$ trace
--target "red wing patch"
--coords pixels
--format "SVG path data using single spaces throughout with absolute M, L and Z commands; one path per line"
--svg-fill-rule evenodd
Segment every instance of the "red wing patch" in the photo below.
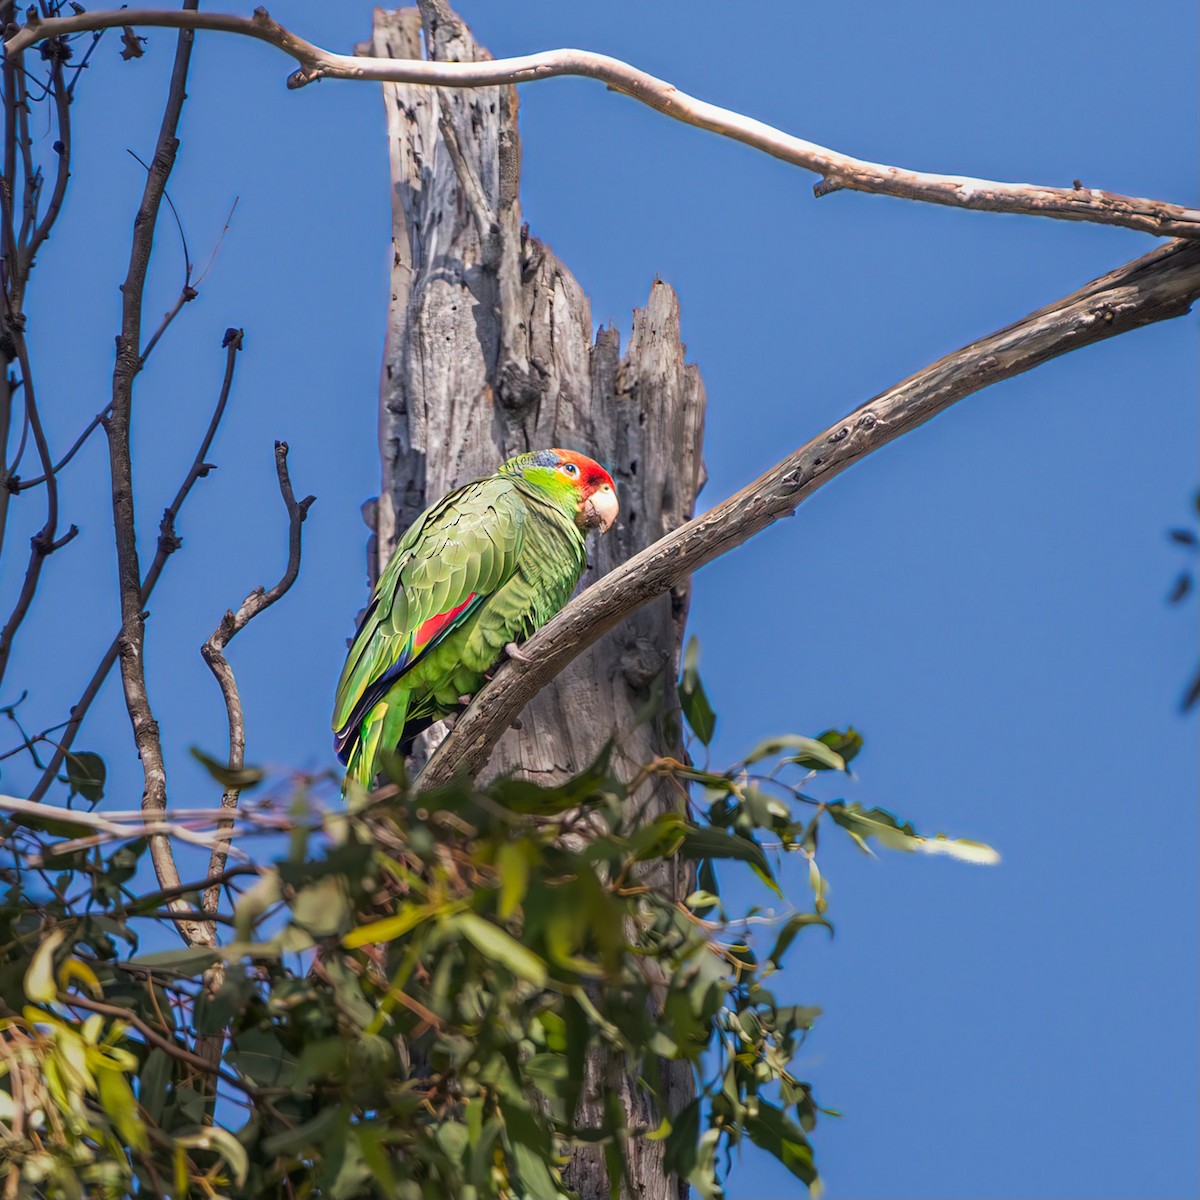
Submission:
M 475 598 L 476 593 L 471 593 L 460 605 L 430 618 L 424 622 L 415 630 L 412 645 L 413 657 L 419 655 L 425 647 L 451 626 L 457 617 L 467 609 Z

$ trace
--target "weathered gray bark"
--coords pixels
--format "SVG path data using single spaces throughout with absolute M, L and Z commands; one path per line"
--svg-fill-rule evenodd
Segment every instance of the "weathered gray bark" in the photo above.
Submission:
M 516 91 L 511 87 L 453 91 L 388 84 L 384 88 L 392 169 L 394 261 L 380 408 L 382 492 L 366 512 L 373 529 L 372 574 L 384 566 L 399 535 L 427 503 L 521 451 L 550 445 L 579 449 L 607 463 L 618 484 L 622 512 L 615 530 L 592 548 L 583 586 L 690 518 L 702 476 L 703 387 L 696 367 L 685 364 L 676 295 L 667 284 L 655 280 L 646 307 L 635 312 L 631 339 L 622 358 L 617 330 L 602 328 L 593 342 L 589 302 L 569 270 L 521 224 Z M 492 755 L 486 773 L 516 770 L 549 783 L 590 763 L 611 737 L 627 774 L 656 754 L 681 752 L 661 719 L 638 724 L 636 715 L 657 687 L 672 696 L 688 599 L 686 582 L 637 612 L 581 656 L 535 699 Z M 432 58 L 474 61 L 488 56 L 444 4 L 425 0 L 421 11 L 377 12 L 370 53 L 394 57 L 421 57 L 423 14 L 426 46 Z M 661 1177 L 661 1142 L 640 1141 L 630 1146 L 630 1195 L 651 1198 L 682 1194 L 678 1183 Z M 570 1183 L 586 1198 L 609 1195 L 601 1157 L 582 1151 L 569 1171 Z M 635 1128 L 658 1124 L 629 1081 L 620 1081 Z M 664 791 L 645 795 L 648 819 L 679 800 Z M 691 1093 L 688 1071 L 677 1078 L 680 1103 Z M 593 1063 L 588 1086 L 599 1089 L 605 1068 Z M 681 875 L 674 883 L 682 895 L 688 881 Z

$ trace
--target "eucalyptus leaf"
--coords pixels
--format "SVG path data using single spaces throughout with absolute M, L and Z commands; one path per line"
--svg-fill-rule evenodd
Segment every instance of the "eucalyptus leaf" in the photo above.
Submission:
M 197 945 L 141 955 L 130 960 L 133 965 L 149 968 L 164 969 L 174 971 L 182 975 L 191 976 L 199 975 L 221 957 L 220 949 Z
M 511 971 L 515 975 L 539 987 L 545 986 L 547 978 L 547 967 L 544 961 L 505 931 L 472 912 L 464 912 L 450 919 L 451 926 L 465 937 L 486 957 Z
M 103 798 L 107 773 L 105 763 L 99 754 L 89 751 L 68 751 L 65 762 L 66 776 L 71 795 L 80 795 L 86 800 L 94 804 Z
M 194 746 L 189 749 L 191 754 L 222 787 L 246 791 L 252 789 L 265 778 L 265 771 L 254 767 L 232 768 Z
M 698 639 L 693 635 L 689 640 L 685 651 L 682 675 L 678 688 L 680 705 L 689 726 L 701 742 L 707 746 L 711 741 L 715 729 L 716 715 L 709 701 L 698 671 L 700 649 Z

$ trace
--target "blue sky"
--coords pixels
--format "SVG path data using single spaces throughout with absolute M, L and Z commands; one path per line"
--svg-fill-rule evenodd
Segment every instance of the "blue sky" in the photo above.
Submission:
M 1196 1194 L 1197 1048 L 1196 728 L 1175 707 L 1196 648 L 1193 616 L 1164 603 L 1181 558 L 1164 531 L 1186 521 L 1198 482 L 1195 319 L 1125 335 L 977 395 L 843 475 L 785 521 L 697 575 L 692 619 L 719 722 L 714 760 L 729 759 L 764 734 L 854 722 L 868 737 L 847 797 L 892 808 L 926 830 L 980 837 L 1003 852 L 997 869 L 896 856 L 870 860 L 830 839 L 823 852 L 837 937 L 798 946 L 785 990 L 827 1010 L 801 1060 L 822 1101 L 847 1115 L 818 1128 L 817 1149 L 832 1199 L 1179 1197 Z M 283 567 L 285 523 L 272 469 L 272 439 L 288 439 L 298 493 L 315 492 L 300 582 L 230 649 L 248 711 L 250 760 L 287 767 L 329 764 L 329 699 L 366 578 L 360 503 L 376 492 L 375 405 L 386 305 L 390 221 L 382 107 L 375 87 L 334 82 L 287 93 L 288 62 L 259 44 L 212 36 L 199 39 L 172 191 L 196 261 L 203 264 L 235 195 L 241 202 L 214 268 L 139 380 L 135 434 L 143 554 L 152 554 L 159 513 L 183 476 L 219 388 L 225 327 L 247 329 L 230 411 L 211 456 L 220 469 L 199 484 L 178 525 L 185 540 L 150 605 L 147 669 L 169 756 L 172 803 L 216 801 L 187 745 L 224 746 L 223 708 L 197 650 L 225 609 Z M 595 319 L 623 329 L 659 274 L 681 293 L 684 337 L 709 391 L 706 505 L 715 503 L 852 407 L 932 360 L 1151 248 L 1152 239 L 1118 229 L 948 210 L 843 192 L 814 202 L 808 174 L 663 118 L 588 81 L 558 80 L 522 89 L 524 214 L 590 293 Z M 497 56 L 573 44 L 625 57 L 694 93 L 858 156 L 949 173 L 1091 186 L 1196 204 L 1196 9 L 1174 0 L 1140 22 L 1121 4 L 891 5 L 462 2 L 465 17 Z M 131 221 L 144 177 L 125 147 L 151 154 L 174 38 L 151 31 L 146 58 L 125 64 L 106 41 L 78 93 L 74 176 L 63 220 L 42 254 L 26 308 L 47 435 L 60 452 L 106 400 Z M 9 688 L 31 690 L 21 714 L 31 728 L 62 720 L 114 629 L 116 608 L 103 441 L 94 439 L 63 478 L 64 517 L 84 533 L 47 564 L 43 600 L 21 635 Z M 110 759 L 112 806 L 135 807 L 141 783 L 115 676 L 77 744 Z M 293 1 L 276 13 L 302 35 L 340 50 L 368 34 L 371 4 Z M 148 294 L 147 324 L 174 301 L 183 274 L 177 236 L 164 219 Z M 748 1151 L 729 1188 L 737 1200 L 796 1194 L 790 1176 Z M 13 503 L 13 544 L 41 523 L 34 492 Z M 32 776 L 8 761 L 0 787 L 20 795 Z M 0 594 L 6 612 L 20 572 L 6 562 Z M 789 892 L 804 897 L 803 873 L 784 863 Z

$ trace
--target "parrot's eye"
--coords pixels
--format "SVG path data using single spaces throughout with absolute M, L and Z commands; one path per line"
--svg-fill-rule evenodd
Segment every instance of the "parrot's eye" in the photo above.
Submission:
M 568 477 L 574 477 L 578 476 L 579 472 L 578 466 L 572 463 L 566 463 L 561 468 Z

